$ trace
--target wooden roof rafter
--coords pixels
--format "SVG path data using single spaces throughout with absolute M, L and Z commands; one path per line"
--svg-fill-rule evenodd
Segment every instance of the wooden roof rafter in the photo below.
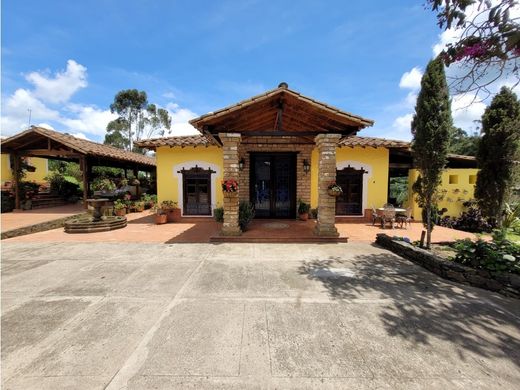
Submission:
M 251 131 L 259 131 L 267 129 L 284 132 L 299 131 L 303 126 L 306 130 L 313 129 L 315 133 L 332 132 L 348 135 L 352 134 L 367 126 L 371 126 L 373 121 L 349 113 L 307 97 L 289 89 L 285 83 L 281 83 L 279 87 L 275 89 L 225 108 L 202 116 L 189 121 L 192 125 L 204 134 L 210 134 L 217 135 L 219 131 L 239 132 L 244 134 Z

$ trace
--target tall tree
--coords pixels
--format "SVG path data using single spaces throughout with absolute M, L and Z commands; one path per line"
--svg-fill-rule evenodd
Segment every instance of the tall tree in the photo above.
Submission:
M 477 160 L 480 170 L 477 176 L 475 195 L 484 214 L 493 219 L 500 225 L 504 208 L 511 195 L 512 187 L 517 184 L 520 156 L 520 104 L 516 95 L 508 87 L 502 87 L 482 116 L 482 136 L 477 155 Z
M 139 131 L 136 138 L 138 139 L 143 138 L 150 138 L 156 135 L 161 136 L 161 137 L 170 132 L 171 125 L 172 121 L 171 117 L 169 113 L 166 109 L 159 108 L 154 104 L 149 104 L 146 108 L 145 114 L 140 122 Z
M 146 108 L 148 104 L 147 96 L 146 92 L 133 89 L 126 90 L 123 90 L 117 93 L 112 104 L 110 106 L 111 112 L 116 113 L 122 118 L 126 120 L 128 124 L 128 133 L 129 149 L 133 150 L 133 142 L 134 134 L 138 133 L 139 122 L 142 120 L 143 112 Z
M 452 137 L 449 152 L 454 154 L 472 156 L 476 156 L 477 151 L 480 138 L 477 133 L 473 133 L 472 135 L 468 135 L 467 132 L 458 127 L 454 127 L 452 131 Z
M 442 172 L 446 165 L 451 135 L 452 124 L 451 107 L 448 88 L 445 75 L 443 61 L 439 58 L 430 61 L 421 80 L 421 90 L 418 96 L 414 116 L 412 122 L 412 131 L 413 137 L 412 146 L 412 153 L 415 166 L 418 170 L 420 175 L 413 187 L 420 205 L 425 209 L 426 215 L 425 225 L 427 230 L 426 248 L 430 248 L 431 238 L 431 232 L 433 228 L 432 211 L 436 209 L 437 192 L 441 179 Z
M 146 92 L 133 89 L 123 90 L 117 93 L 110 107 L 111 111 L 119 114 L 119 118 L 109 123 L 107 127 L 107 133 L 105 137 L 105 143 L 137 152 L 141 152 L 140 148 L 134 148 L 133 143 L 134 139 L 138 140 L 144 137 L 149 138 L 155 135 L 163 136 L 170 131 L 172 119 L 168 111 L 153 104 L 148 103 Z
M 107 128 L 107 133 L 105 136 L 104 144 L 111 145 L 123 149 L 129 149 L 129 136 L 130 132 L 129 128 L 129 124 L 126 119 L 120 117 L 108 123 Z
M 515 78 L 517 83 L 520 81 L 520 19 L 517 12 L 518 0 L 427 0 L 433 11 L 437 12 L 438 25 L 442 28 L 456 30 L 455 35 L 459 38 L 448 44 L 440 55 L 447 66 L 453 63 L 461 64 L 461 70 L 456 72 L 452 85 L 458 92 L 471 92 L 478 93 L 482 91 L 490 93 L 488 87 L 501 77 Z

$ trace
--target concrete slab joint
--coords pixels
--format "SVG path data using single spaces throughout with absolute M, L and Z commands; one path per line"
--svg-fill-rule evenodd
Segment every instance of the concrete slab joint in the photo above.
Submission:
M 222 235 L 234 236 L 242 234 L 239 224 L 239 206 L 240 192 L 242 184 L 239 180 L 239 155 L 238 151 L 241 140 L 241 135 L 238 133 L 219 133 L 219 137 L 223 145 L 223 153 L 224 165 L 223 180 L 234 179 L 239 182 L 239 189 L 237 192 L 229 193 L 224 193 L 223 201 L 224 203 L 224 220 L 222 228 Z
M 318 151 L 318 218 L 315 233 L 320 236 L 333 236 L 338 237 L 339 235 L 335 225 L 335 210 L 336 202 L 335 198 L 328 195 L 328 187 L 330 183 L 336 180 L 336 148 L 338 143 L 341 138 L 341 134 L 320 134 L 314 138 Z

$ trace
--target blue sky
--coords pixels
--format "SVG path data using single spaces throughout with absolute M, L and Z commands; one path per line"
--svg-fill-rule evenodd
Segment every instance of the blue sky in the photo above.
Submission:
M 359 134 L 410 140 L 409 125 L 422 70 L 433 55 L 433 47 L 443 39 L 433 13 L 424 7 L 423 0 L 363 1 L 208 1 L 138 0 L 26 1 L 4 0 L 2 6 L 2 135 L 12 135 L 28 125 L 28 107 L 32 115 L 31 124 L 46 124 L 58 130 L 102 142 L 106 123 L 113 118 L 108 109 L 116 93 L 122 89 L 135 88 L 147 91 L 150 101 L 170 110 L 174 119 L 173 134 L 185 134 L 189 129 L 186 123 L 190 118 L 215 110 L 275 87 L 284 80 L 292 89 L 350 112 L 376 120 L 375 126 L 364 130 Z M 456 123 L 469 130 L 484 108 L 481 104 L 454 112 Z

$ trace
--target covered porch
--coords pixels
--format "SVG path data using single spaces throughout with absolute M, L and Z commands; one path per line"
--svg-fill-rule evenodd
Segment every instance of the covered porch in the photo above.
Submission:
M 253 221 L 253 226 L 263 223 L 259 218 L 291 220 L 297 217 L 297 206 L 300 201 L 310 204 L 314 189 L 316 199 L 313 199 L 319 210 L 317 222 L 313 225 L 313 234 L 319 237 L 339 238 L 340 235 L 335 224 L 336 198 L 328 194 L 328 186 L 336 181 L 336 150 L 341 140 L 353 135 L 364 127 L 372 125 L 373 121 L 340 110 L 309 98 L 289 89 L 286 83 L 281 83 L 276 89 L 215 112 L 194 119 L 190 123 L 212 142 L 222 147 L 223 181 L 238 181 L 238 191 L 223 191 L 224 220 L 221 234 L 224 238 L 243 235 L 239 223 L 239 205 L 241 201 L 253 203 L 258 221 Z M 311 166 L 317 166 L 315 170 L 311 172 Z
M 144 172 L 155 173 L 156 167 L 155 159 L 144 155 L 123 150 L 115 147 L 81 139 L 45 128 L 31 126 L 29 129 L 1 141 L 1 152 L 9 154 L 13 157 L 14 164 L 13 169 L 15 197 L 15 209 L 20 209 L 20 193 L 19 188 L 21 164 L 21 157 L 38 157 L 57 160 L 70 161 L 79 163 L 82 174 L 83 198 L 83 206 L 87 207 L 87 199 L 90 195 L 90 182 L 92 174 L 92 167 L 97 166 L 120 168 L 133 171 L 136 178 L 139 171 Z

